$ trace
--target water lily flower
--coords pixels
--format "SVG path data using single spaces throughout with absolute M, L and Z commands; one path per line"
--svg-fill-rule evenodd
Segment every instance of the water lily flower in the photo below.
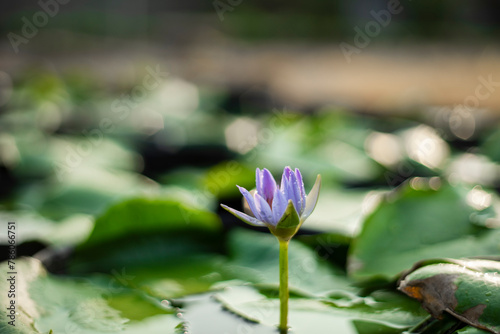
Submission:
M 224 205 L 222 207 L 237 217 L 250 225 L 259 226 L 267 226 L 274 235 L 281 239 L 287 240 L 293 237 L 303 223 L 312 213 L 317 203 L 320 188 L 321 178 L 319 174 L 310 193 L 306 196 L 301 173 L 298 168 L 293 171 L 288 165 L 284 170 L 279 187 L 268 169 L 256 169 L 256 190 L 253 194 L 243 187 L 237 186 L 247 202 L 250 209 L 254 217 Z
M 316 181 L 310 193 L 306 196 L 301 173 L 298 169 L 293 170 L 287 166 L 284 170 L 279 187 L 271 174 L 267 169 L 256 169 L 256 190 L 252 193 L 242 187 L 238 187 L 253 214 L 253 217 L 222 204 L 223 208 L 250 225 L 259 226 L 267 226 L 271 232 L 276 236 L 279 242 L 279 269 L 280 283 L 279 287 L 280 309 L 280 333 L 288 333 L 288 302 L 289 298 L 288 277 L 288 247 L 290 240 L 296 233 L 302 224 L 315 208 L 319 194 L 321 179 L 320 175 L 317 176 Z

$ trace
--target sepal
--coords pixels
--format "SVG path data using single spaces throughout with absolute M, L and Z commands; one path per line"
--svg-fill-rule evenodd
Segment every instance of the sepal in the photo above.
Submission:
M 292 200 L 290 199 L 286 208 L 286 209 L 281 218 L 275 227 L 270 227 L 271 232 L 280 240 L 288 240 L 292 238 L 296 233 L 300 225 L 300 218 L 295 208 Z

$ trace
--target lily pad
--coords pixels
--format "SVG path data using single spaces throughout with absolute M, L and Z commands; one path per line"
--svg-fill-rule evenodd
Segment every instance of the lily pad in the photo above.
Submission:
M 274 121 L 270 122 L 271 126 L 262 130 L 262 143 L 247 155 L 249 160 L 256 155 L 258 164 L 265 165 L 272 170 L 280 170 L 284 165 L 299 166 L 305 170 L 314 171 L 313 176 L 320 172 L 326 181 L 333 179 L 337 181 L 352 182 L 367 182 L 381 176 L 383 168 L 366 154 L 364 147 L 364 143 L 370 132 L 362 126 L 353 122 L 355 117 L 352 113 L 339 113 L 337 109 L 335 113 L 323 113 L 315 118 L 301 117 L 289 112 L 278 112 Z
M 15 327 L 10 325 L 5 321 L 0 322 L 0 332 L 8 334 L 21 334 L 47 333 L 51 332 L 56 333 L 109 334 L 127 333 L 131 334 L 146 333 L 175 333 L 175 327 L 182 321 L 174 315 L 175 309 L 160 305 L 159 301 L 149 301 L 130 292 L 126 294 L 121 290 L 119 294 L 110 286 L 104 286 L 87 279 L 65 278 L 56 277 L 48 274 L 39 261 L 32 258 L 21 258 L 16 260 L 16 287 L 17 295 L 15 299 L 17 310 Z M 7 295 L 1 295 L 2 305 L 10 304 Z M 4 291 L 8 291 L 7 280 L 2 280 L 0 286 Z M 134 314 L 133 320 L 126 319 L 123 314 Z M 4 308 L 3 317 L 7 316 L 9 311 Z M 137 309 L 141 309 L 141 315 L 137 316 Z M 5 261 L 1 266 L 6 266 Z
M 105 243 L 110 241 L 119 239 L 123 237 L 144 234 L 167 233 L 180 230 L 204 232 L 209 233 L 217 232 L 221 227 L 219 218 L 214 214 L 208 211 L 196 209 L 188 207 L 177 201 L 171 200 L 139 198 L 134 198 L 115 205 L 110 208 L 101 216 L 96 220 L 94 229 L 89 238 L 82 246 L 83 248 Z
M 411 297 L 420 301 L 425 309 L 434 317 L 441 318 L 444 312 L 448 313 L 460 320 L 472 326 L 495 333 L 500 333 L 500 276 L 500 261 L 475 259 L 461 260 L 444 260 L 440 263 L 423 266 L 411 272 L 403 278 L 398 288 Z
M 457 331 L 457 334 L 485 334 L 490 332 L 486 331 L 473 327 L 469 326 L 467 327 Z
M 368 326 L 380 330 L 389 328 L 389 332 L 401 332 L 422 320 L 424 316 L 413 311 L 414 308 L 406 309 L 402 306 L 397 308 L 391 307 L 384 307 L 384 304 L 371 297 L 364 298 L 356 296 L 357 302 L 347 305 L 340 305 L 324 299 L 291 298 L 290 303 L 289 325 L 293 333 L 299 334 L 314 333 L 318 334 L 335 332 L 341 334 L 358 334 L 358 328 L 363 327 L 365 333 Z M 251 322 L 263 324 L 271 328 L 277 325 L 279 317 L 279 300 L 274 298 L 267 298 L 249 286 L 245 286 L 231 288 L 216 294 L 215 298 L 229 311 L 244 318 Z
M 88 240 L 78 247 L 70 263 L 70 272 L 81 275 L 96 272 L 111 274 L 113 283 L 126 288 L 137 288 L 156 298 L 172 298 L 188 294 L 206 292 L 212 285 L 220 280 L 232 279 L 235 275 L 224 275 L 225 258 L 221 253 L 222 244 L 219 218 L 211 212 L 186 206 L 182 201 L 168 199 L 152 199 L 138 198 L 125 201 L 112 207 L 104 214 L 96 220 L 95 227 Z
M 419 183 L 411 180 L 398 188 L 395 192 L 388 194 L 376 210 L 365 219 L 361 232 L 354 240 L 351 245 L 348 260 L 348 267 L 350 276 L 358 280 L 365 280 L 379 278 L 390 280 L 396 278 L 399 273 L 412 264 L 420 260 L 445 256 L 450 257 L 484 256 L 498 254 L 500 250 L 500 230 L 490 230 L 478 227 L 470 221 L 472 217 L 479 212 L 484 213 L 487 209 L 479 211 L 466 204 L 466 189 L 445 184 L 438 188 L 432 189 L 430 181 L 419 178 Z M 427 184 L 424 188 L 420 183 Z M 489 214 L 494 215 L 494 209 Z
M 84 214 L 75 214 L 59 222 L 53 221 L 39 215 L 32 211 L 0 211 L 0 228 L 7 232 L 8 222 L 16 222 L 16 243 L 21 243 L 29 241 L 41 241 L 47 244 L 59 246 L 76 245 L 80 243 L 87 238 L 91 231 L 93 226 L 92 217 Z M 0 236 L 0 245 L 8 245 L 9 240 L 7 234 Z

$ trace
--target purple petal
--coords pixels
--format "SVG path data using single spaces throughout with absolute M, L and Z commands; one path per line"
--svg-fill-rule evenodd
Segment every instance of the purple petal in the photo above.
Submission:
M 261 193 L 262 191 L 262 174 L 260 169 L 258 167 L 256 170 L 256 188 L 257 192 Z
M 251 225 L 256 226 L 266 226 L 263 222 L 242 212 L 238 211 L 223 204 L 221 204 L 222 207 L 238 218 Z
M 296 177 L 299 190 L 300 198 L 300 212 L 304 212 L 303 211 L 305 208 L 306 201 L 306 197 L 304 185 L 303 181 L 302 176 L 298 168 L 296 168 L 295 171 L 295 175 Z
M 321 177 L 322 176 L 318 175 L 314 185 L 313 186 L 313 187 L 307 196 L 305 209 L 301 217 L 301 221 L 303 221 L 308 217 L 309 217 L 312 212 L 314 209 L 318 200 L 319 193 L 321 184 Z
M 301 213 L 300 195 L 296 177 L 294 173 L 290 173 L 290 178 L 287 182 L 286 187 L 286 200 L 291 199 L 298 214 L 300 216 Z
M 244 188 L 237 185 L 238 188 L 246 200 L 252 212 L 257 219 L 261 220 L 261 218 L 259 215 L 259 211 L 257 208 L 254 198 L 250 193 L 249 191 Z
M 280 189 L 276 188 L 275 191 L 272 204 L 273 222 L 275 223 L 279 222 L 285 211 L 287 206 L 287 201 L 284 195 L 280 190 Z
M 272 225 L 273 223 L 273 218 L 271 209 L 269 205 L 262 196 L 261 196 L 257 193 L 256 192 L 254 196 L 255 200 L 255 205 L 257 209 L 260 220 L 264 222 Z
M 282 176 L 281 183 L 281 189 L 286 195 L 285 191 L 286 189 L 286 185 L 290 178 L 290 175 L 293 173 L 291 168 L 288 166 L 287 165 L 284 169 Z
M 276 183 L 271 173 L 266 169 L 265 168 L 262 172 L 262 189 L 258 191 L 261 196 L 269 203 L 271 203 L 273 198 L 276 187 Z

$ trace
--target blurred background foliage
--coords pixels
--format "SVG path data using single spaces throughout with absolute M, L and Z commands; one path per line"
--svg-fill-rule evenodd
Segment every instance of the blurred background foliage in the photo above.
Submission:
M 64 14 L 51 19 L 51 28 L 99 35 L 161 39 L 173 36 L 182 39 L 193 38 L 184 29 L 194 29 L 212 20 L 216 7 L 225 8 L 224 25 L 217 28 L 236 38 L 251 39 L 298 39 L 317 40 L 342 39 L 350 36 L 353 25 L 364 23 L 367 18 L 371 19 L 369 11 L 387 8 L 387 2 L 358 0 L 349 2 L 338 0 L 333 1 L 319 0 L 310 1 L 306 6 L 302 2 L 266 1 L 203 1 L 193 0 L 180 2 L 151 0 L 143 1 L 91 1 L 69 1 L 61 6 L 65 7 Z M 449 38 L 453 39 L 488 40 L 494 39 L 500 32 L 498 12 L 499 6 L 496 1 L 474 1 L 470 0 L 433 2 L 428 0 L 418 2 L 400 1 L 407 10 L 395 19 L 397 21 L 383 37 L 387 40 L 406 38 L 421 40 Z M 5 32 L 20 29 L 21 16 L 33 14 L 34 2 L 25 0 L 3 5 L 1 29 Z
M 449 59 L 474 67 L 461 83 L 474 88 L 479 84 L 493 96 L 470 108 L 465 102 L 475 91 L 454 91 L 451 84 L 427 99 L 417 93 L 410 98 L 353 99 L 345 100 L 329 93 L 311 94 L 323 81 L 289 74 L 296 55 L 304 73 L 322 73 L 323 50 L 353 39 L 353 28 L 373 19 L 369 11 L 387 8 L 386 1 L 314 1 L 306 4 L 295 2 L 233 1 L 222 22 L 212 2 L 108 1 L 68 2 L 28 44 L 21 44 L 17 55 L 6 41 L 0 47 L 0 221 L 0 257 L 8 258 L 7 221 L 15 221 L 20 289 L 19 305 L 27 305 L 16 330 L 1 322 L 1 333 L 111 333 L 219 333 L 244 330 L 270 334 L 277 319 L 277 244 L 265 229 L 250 228 L 219 208 L 220 202 L 239 209 L 243 206 L 237 185 L 254 188 L 255 167 L 268 168 L 277 177 L 286 165 L 301 168 L 308 191 L 318 173 L 324 178 L 318 206 L 291 245 L 291 325 L 295 333 L 378 333 L 400 333 L 418 325 L 429 316 L 418 303 L 396 291 L 397 278 L 417 261 L 442 257 L 496 256 L 500 255 L 500 134 L 495 96 L 496 75 L 489 86 L 479 79 L 494 74 L 499 62 L 483 62 L 499 38 L 498 3 L 491 1 L 401 2 L 405 9 L 376 39 L 375 53 L 405 44 L 411 52 L 421 43 L 437 43 L 443 49 L 460 44 L 479 58 L 471 65 L 467 53 Z M 2 5 L 0 32 L 4 35 L 22 30 L 23 17 L 31 17 L 41 9 L 27 0 Z M 384 76 L 395 69 L 388 65 L 376 73 L 377 63 L 370 67 L 382 81 L 366 82 L 366 90 L 375 97 L 391 79 Z M 466 325 L 447 316 L 424 333 L 439 333 Z M 335 71 L 348 69 L 361 78 L 371 74 L 363 67 L 349 66 L 337 49 Z M 291 96 L 278 91 L 289 83 L 314 87 L 310 91 L 293 88 Z M 417 56 L 397 58 L 401 65 L 410 69 Z M 349 75 L 336 80 L 349 84 Z M 434 84 L 424 75 L 424 84 Z

